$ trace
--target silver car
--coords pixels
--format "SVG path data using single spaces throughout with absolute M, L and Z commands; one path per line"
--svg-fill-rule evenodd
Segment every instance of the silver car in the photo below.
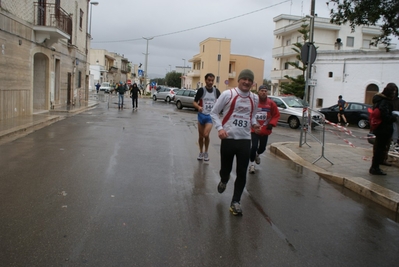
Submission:
M 154 101 L 161 100 L 163 100 L 167 102 L 171 102 L 174 98 L 175 94 L 178 90 L 181 90 L 178 88 L 174 88 L 166 87 L 162 86 L 161 88 L 154 93 L 153 98 Z
M 176 106 L 178 109 L 182 109 L 183 107 L 187 107 L 194 108 L 193 102 L 196 94 L 196 90 L 186 89 L 182 89 L 178 91 L 177 90 L 174 101 Z
M 297 129 L 301 124 L 303 109 L 305 106 L 302 100 L 294 96 L 267 96 L 275 102 L 277 106 L 280 113 L 280 117 L 279 122 L 288 123 L 289 127 L 293 129 Z M 312 127 L 316 126 L 316 123 L 312 123 Z

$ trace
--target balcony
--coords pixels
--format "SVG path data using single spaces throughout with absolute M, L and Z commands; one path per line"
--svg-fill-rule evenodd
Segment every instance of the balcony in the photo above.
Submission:
M 118 69 L 116 66 L 111 66 L 109 69 L 109 73 L 117 73 Z
M 190 70 L 186 75 L 189 77 L 200 77 L 200 70 Z
M 302 74 L 302 71 L 295 69 L 285 69 L 281 70 L 275 70 L 271 71 L 270 79 L 273 80 L 286 80 L 285 75 L 287 75 L 291 77 L 297 77 L 297 76 Z
M 235 71 L 230 73 L 229 72 L 228 77 L 230 79 L 235 79 L 236 77 L 236 72 Z
M 44 44 L 45 40 L 47 45 L 51 45 L 54 43 L 58 42 L 59 39 L 68 39 L 71 44 L 72 30 L 72 17 L 63 9 L 59 6 L 55 4 L 49 3 L 44 4 L 34 3 L 34 25 L 33 29 L 35 33 L 35 38 L 36 42 Z

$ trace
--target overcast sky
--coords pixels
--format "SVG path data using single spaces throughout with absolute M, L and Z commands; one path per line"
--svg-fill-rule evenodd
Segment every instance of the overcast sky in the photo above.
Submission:
M 271 68 L 274 24 L 272 19 L 281 14 L 306 15 L 310 13 L 311 0 L 186 0 L 98 0 L 99 5 L 92 7 L 91 30 L 93 38 L 91 48 L 104 49 L 122 55 L 134 64 L 142 63 L 144 67 L 146 48 L 146 42 L 142 37 L 156 37 L 149 42 L 148 73 L 151 78 L 162 77 L 170 70 L 174 70 L 176 66 L 183 66 L 186 58 L 186 66 L 192 66 L 187 60 L 199 53 L 199 43 L 210 37 L 231 39 L 231 53 L 246 55 L 264 59 L 265 63 L 264 78 L 269 78 Z M 326 0 L 316 0 L 315 12 L 320 17 L 329 17 L 329 10 L 326 4 Z

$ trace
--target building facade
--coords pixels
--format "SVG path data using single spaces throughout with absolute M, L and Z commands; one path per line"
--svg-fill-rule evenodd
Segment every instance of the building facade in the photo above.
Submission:
M 292 49 L 295 48 L 294 43 L 305 43 L 302 39 L 302 34 L 298 32 L 303 24 L 310 25 L 309 18 L 298 16 L 282 14 L 272 19 L 275 23 L 274 38 L 274 44 L 272 54 L 272 64 L 271 77 L 273 94 L 278 94 L 281 83 L 289 82 L 285 76 L 295 77 L 303 73 L 300 70 L 296 69 L 288 64 L 288 62 L 298 62 L 297 53 Z M 329 18 L 325 18 L 315 17 L 314 28 L 314 43 L 317 49 L 318 55 L 324 51 L 337 51 L 335 52 L 363 50 L 364 51 L 379 51 L 379 47 L 371 46 L 372 38 L 379 35 L 381 32 L 380 28 L 376 26 L 364 26 L 356 27 L 353 33 L 349 25 L 339 25 L 331 24 Z
M 46 111 L 58 106 L 80 104 L 88 100 L 89 66 L 87 59 L 90 37 L 87 33 L 89 0 L 27 0 L 23 1 L 7 0 L 0 0 L 0 46 L 1 50 L 0 57 L 0 120 Z
M 331 106 L 337 103 L 338 96 L 342 95 L 345 101 L 366 103 L 367 104 L 372 104 L 372 98 L 377 92 L 381 92 L 385 87 L 387 83 L 393 82 L 399 85 L 399 77 L 398 73 L 399 67 L 399 50 L 383 51 L 346 50 L 338 51 L 320 51 L 312 68 L 312 76 L 317 82 L 315 86 L 311 87 L 310 96 L 311 106 L 318 108 Z
M 215 76 L 215 84 L 221 91 L 238 86 L 237 79 L 240 72 L 244 69 L 251 69 L 254 73 L 255 77 L 254 84 L 254 90 L 263 83 L 264 61 L 265 60 L 244 55 L 231 54 L 231 40 L 222 38 L 208 38 L 199 44 L 200 52 L 199 54 L 195 55 L 188 61 L 192 63 L 191 69 L 186 71 L 186 75 L 182 76 L 184 87 L 189 88 L 198 88 L 204 86 L 205 83 L 204 78 L 207 73 L 213 73 Z

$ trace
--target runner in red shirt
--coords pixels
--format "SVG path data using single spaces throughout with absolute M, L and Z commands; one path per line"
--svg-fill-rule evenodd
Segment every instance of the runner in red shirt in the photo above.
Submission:
M 268 88 L 266 85 L 262 85 L 259 87 L 258 94 L 259 100 L 258 107 L 256 111 L 256 118 L 258 123 L 261 127 L 258 129 L 251 128 L 251 140 L 252 140 L 250 156 L 250 162 L 249 173 L 253 174 L 255 173 L 255 169 L 254 160 L 258 164 L 260 164 L 260 159 L 259 155 L 265 151 L 268 139 L 268 136 L 272 133 L 272 128 L 276 126 L 280 116 L 277 106 L 274 101 L 273 101 L 267 97 L 268 93 Z

